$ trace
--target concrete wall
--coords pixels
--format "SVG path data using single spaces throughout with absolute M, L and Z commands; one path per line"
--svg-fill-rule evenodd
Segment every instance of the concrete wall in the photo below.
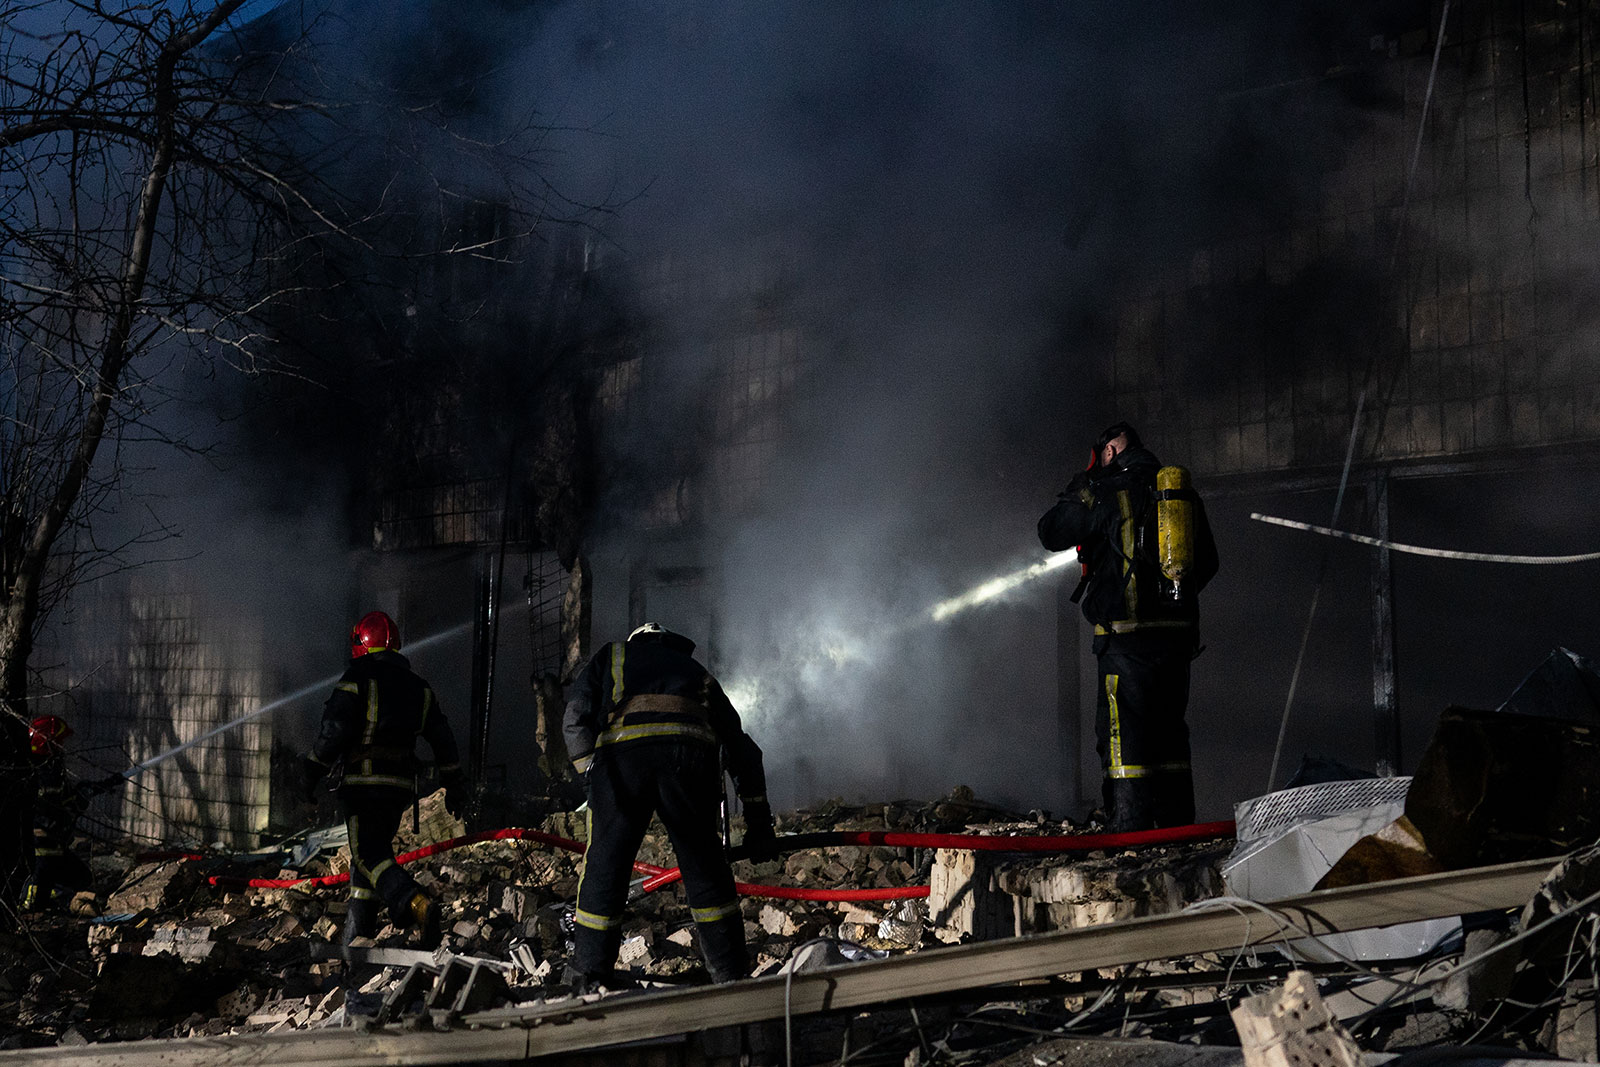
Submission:
M 1380 461 L 1600 440 L 1600 391 L 1592 303 L 1600 228 L 1600 189 L 1593 50 L 1598 18 L 1586 5 L 1481 0 L 1452 6 L 1413 186 L 1406 192 L 1432 64 L 1432 40 L 1409 55 L 1287 86 L 1252 90 L 1218 102 L 1218 126 L 1226 129 L 1233 111 L 1284 121 L 1281 136 L 1333 164 L 1309 177 L 1312 187 L 1165 268 L 1120 309 L 1108 374 L 1116 410 L 1140 427 L 1159 427 L 1159 453 L 1210 475 L 1341 463 L 1358 397 L 1367 386 L 1365 457 Z M 1339 112 L 1326 103 L 1358 78 L 1366 103 Z M 1431 26 L 1438 28 L 1440 4 L 1432 4 Z M 1316 116 L 1297 128 L 1295 114 Z

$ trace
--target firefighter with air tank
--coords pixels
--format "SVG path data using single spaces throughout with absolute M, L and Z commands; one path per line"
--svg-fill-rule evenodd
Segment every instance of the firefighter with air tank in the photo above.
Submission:
M 431 686 L 413 671 L 401 652 L 400 630 L 385 612 L 370 612 L 350 632 L 350 663 L 325 706 L 319 737 L 301 763 L 301 791 L 308 801 L 314 800 L 318 783 L 337 765 L 344 769 L 336 794 L 348 829 L 351 863 L 348 913 L 342 939 L 348 948 L 354 938 L 375 935 L 382 905 L 397 928 L 418 927 L 423 947 L 436 948 L 442 936 L 439 906 L 396 861 L 393 840 L 403 814 L 415 801 L 420 764 L 415 753 L 419 738 L 429 744 L 445 791 L 446 807 L 457 815 L 465 793 L 456 741 Z
M 1119 832 L 1191 824 L 1195 816 L 1186 713 L 1192 659 L 1198 655 L 1198 594 L 1218 570 L 1218 557 L 1203 504 L 1183 467 L 1161 465 L 1128 423 L 1117 423 L 1101 433 L 1087 469 L 1074 477 L 1056 505 L 1038 520 L 1038 535 L 1045 548 L 1055 551 L 1078 548 L 1084 577 L 1073 597 L 1095 628 L 1094 648 L 1099 664 L 1096 734 L 1104 776 L 1102 789 L 1109 830 Z

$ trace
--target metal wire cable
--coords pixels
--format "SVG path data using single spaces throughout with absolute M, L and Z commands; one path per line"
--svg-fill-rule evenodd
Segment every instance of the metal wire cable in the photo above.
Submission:
M 1268 943 L 1251 944 L 1247 911 L 1252 910 L 1266 915 L 1277 924 L 1277 937 L 1282 943 L 1283 951 L 1293 953 L 1293 941 L 1311 941 L 1355 972 L 1371 978 L 1398 981 L 1408 988 L 1418 991 L 1425 989 L 1427 984 L 1414 984 L 1372 968 L 1346 955 L 1328 941 L 1326 936 L 1307 931 L 1296 924 L 1288 914 L 1267 904 L 1235 896 L 1218 896 L 1193 903 L 1182 909 L 1185 914 L 1228 908 L 1246 917 L 1246 941 L 1237 952 L 1228 972 L 1230 983 L 1234 967 L 1245 951 Z
M 1397 552 L 1429 557 L 1479 562 L 1530 565 L 1561 565 L 1600 560 L 1600 552 L 1563 555 L 1535 555 L 1488 553 L 1441 549 L 1400 543 L 1323 526 L 1252 512 L 1251 520 L 1356 542 Z
M 1520 1025 L 1536 1012 L 1559 1002 L 1563 999 L 1566 985 L 1574 976 L 1584 961 L 1575 957 L 1574 949 L 1583 927 L 1575 927 L 1567 949 L 1567 964 L 1564 974 L 1555 984 L 1555 995 L 1535 1004 L 1530 1005 L 1507 998 L 1500 1000 L 1481 1026 L 1461 1044 L 1469 1045 L 1475 1042 L 1488 1031 L 1500 1009 L 1507 1004 L 1525 1008 L 1524 1012 L 1508 1024 L 1504 1024 L 1503 1028 L 1513 1028 Z M 1541 924 L 1540 929 L 1546 924 Z
M 1600 901 L 1600 892 L 1596 892 L 1544 921 L 1518 933 L 1477 954 L 1463 959 L 1449 970 L 1439 976 L 1416 983 L 1421 988 L 1427 988 L 1447 981 L 1454 975 L 1465 971 L 1531 937 L 1546 932 L 1552 924 L 1568 918 L 1581 916 L 1588 907 Z M 1351 1022 L 1351 1028 L 1362 1025 L 1366 1020 L 1390 1004 L 1401 991 L 1396 989 L 1389 997 Z

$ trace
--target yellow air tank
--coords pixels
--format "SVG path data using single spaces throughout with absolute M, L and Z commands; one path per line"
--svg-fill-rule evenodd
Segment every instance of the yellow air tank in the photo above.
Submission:
M 1181 466 L 1166 466 L 1159 470 L 1156 478 L 1158 558 L 1163 575 L 1173 583 L 1172 595 L 1175 600 L 1181 595 L 1182 582 L 1187 578 L 1194 562 L 1194 498 L 1187 469 Z

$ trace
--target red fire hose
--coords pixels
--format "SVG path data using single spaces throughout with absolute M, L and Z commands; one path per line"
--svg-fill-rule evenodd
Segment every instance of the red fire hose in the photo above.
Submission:
M 781 837 L 777 840 L 783 850 L 846 845 L 879 845 L 892 847 L 948 848 L 981 851 L 1030 852 L 1079 852 L 1157 844 L 1172 844 L 1229 836 L 1235 832 L 1235 823 L 1230 820 L 1179 827 L 1111 834 L 1006 837 L 989 835 L 915 833 L 872 831 L 830 831 Z M 679 879 L 681 875 L 677 867 L 647 878 L 641 887 L 644 892 L 652 892 Z M 801 896 L 794 899 L 838 899 L 842 898 Z M 809 890 L 797 892 L 837 892 Z M 903 896 L 915 895 L 901 890 Z M 736 858 L 742 849 L 734 849 Z
M 837 831 L 779 837 L 779 846 L 786 851 L 838 845 L 871 845 L 1018 852 L 1077 852 L 1155 844 L 1171 844 L 1226 836 L 1234 832 L 1232 821 L 1118 834 L 1015 837 L 870 831 Z M 771 898 L 822 901 L 869 901 L 928 897 L 929 886 L 913 886 L 866 889 L 829 889 L 735 884 L 740 895 Z M 449 839 L 396 857 L 403 864 L 467 845 L 496 840 L 529 840 L 582 854 L 586 847 L 580 842 L 532 829 L 506 828 Z M 287 888 L 300 885 L 333 886 L 348 882 L 349 874 L 289 879 L 247 879 L 221 875 L 208 878 L 211 885 L 226 888 Z M 649 893 L 681 878 L 679 868 L 666 869 L 635 861 L 633 868 L 647 876 L 642 889 Z

